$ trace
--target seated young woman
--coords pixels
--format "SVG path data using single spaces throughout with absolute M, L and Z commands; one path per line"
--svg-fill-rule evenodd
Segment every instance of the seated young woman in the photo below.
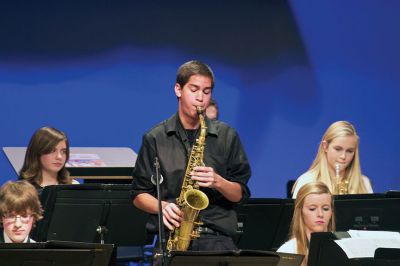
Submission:
M 359 152 L 359 137 L 354 126 L 350 123 L 346 121 L 338 121 L 329 126 L 322 138 L 319 147 L 317 155 L 309 170 L 298 178 L 293 187 L 293 198 L 296 198 L 298 191 L 303 185 L 311 182 L 320 181 L 326 184 L 333 194 L 356 194 L 373 193 L 372 187 L 369 179 L 362 174 L 360 165 Z
M 307 265 L 308 255 L 308 247 L 312 232 L 320 232 L 335 231 L 335 220 L 333 204 L 333 197 L 328 187 L 323 182 L 312 182 L 305 185 L 300 189 L 294 204 L 294 211 L 289 234 L 289 240 L 280 247 L 277 251 L 287 253 L 300 254 L 305 255 L 302 265 L 303 266 Z
M 24 162 L 21 170 L 20 171 L 20 178 L 27 181 L 36 187 L 40 194 L 44 187 L 49 185 L 70 184 L 78 184 L 80 183 L 71 178 L 68 171 L 65 167 L 66 162 L 68 161 L 70 152 L 68 140 L 65 134 L 61 131 L 55 128 L 49 127 L 44 127 L 37 130 L 32 137 L 27 148 Z

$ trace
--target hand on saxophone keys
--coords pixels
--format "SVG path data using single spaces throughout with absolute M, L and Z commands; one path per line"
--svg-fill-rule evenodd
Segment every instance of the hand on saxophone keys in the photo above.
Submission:
M 222 177 L 217 174 L 212 167 L 200 166 L 196 166 L 191 173 L 191 179 L 197 181 L 198 185 L 201 187 L 217 188 L 220 183 Z
M 179 227 L 181 222 L 183 218 L 183 213 L 175 203 L 169 203 L 165 202 L 168 204 L 163 204 L 163 222 L 166 227 L 170 230 L 174 230 L 174 227 Z

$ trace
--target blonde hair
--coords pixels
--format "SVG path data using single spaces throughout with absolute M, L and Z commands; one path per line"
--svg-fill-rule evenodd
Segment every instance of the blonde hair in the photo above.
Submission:
M 330 125 L 323 136 L 319 146 L 317 155 L 308 171 L 315 174 L 316 180 L 325 183 L 333 193 L 336 193 L 335 185 L 332 181 L 336 177 L 332 177 L 330 173 L 326 153 L 323 146 L 325 141 L 328 146 L 335 139 L 339 137 L 354 136 L 356 140 L 356 145 L 352 162 L 346 168 L 344 176 L 349 182 L 348 193 L 351 194 L 357 194 L 368 193 L 364 183 L 360 165 L 359 152 L 359 137 L 357 134 L 356 130 L 352 124 L 346 121 L 337 121 Z
M 328 187 L 324 183 L 320 182 L 314 182 L 303 185 L 300 189 L 294 204 L 294 211 L 289 233 L 289 239 L 296 238 L 297 252 L 299 254 L 305 255 L 302 265 L 307 265 L 308 255 L 308 244 L 309 240 L 306 234 L 306 226 L 303 218 L 302 211 L 306 197 L 313 193 L 318 195 L 323 194 L 329 194 L 331 197 L 331 205 L 332 215 L 327 227 L 328 231 L 334 231 L 336 230 L 334 210 L 334 204 L 333 197 Z
M 31 184 L 25 181 L 7 181 L 0 189 L 0 216 L 2 217 L 9 214 L 31 214 L 34 218 L 35 221 L 41 220 L 43 212 L 39 199 L 37 191 Z
M 42 127 L 35 132 L 31 139 L 26 151 L 24 162 L 21 170 L 20 171 L 20 179 L 23 179 L 37 186 L 40 186 L 42 179 L 42 172 L 40 160 L 41 155 L 51 153 L 55 148 L 61 141 L 66 141 L 66 162 L 69 158 L 69 143 L 67 138 L 65 134 L 61 131 L 55 128 L 49 127 Z M 69 175 L 68 171 L 64 165 L 62 169 L 58 172 L 57 180 L 59 184 L 71 184 L 72 180 Z

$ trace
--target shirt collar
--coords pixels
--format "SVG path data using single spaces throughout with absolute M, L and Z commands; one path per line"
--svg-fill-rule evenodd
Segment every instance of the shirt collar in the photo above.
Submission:
M 166 121 L 166 133 L 169 135 L 177 132 L 178 130 L 178 123 L 180 123 L 179 118 L 178 112 L 176 113 L 168 119 Z M 211 134 L 217 136 L 218 136 L 217 124 L 218 122 L 217 121 L 213 121 L 206 117 L 205 118 L 207 129 L 207 134 Z

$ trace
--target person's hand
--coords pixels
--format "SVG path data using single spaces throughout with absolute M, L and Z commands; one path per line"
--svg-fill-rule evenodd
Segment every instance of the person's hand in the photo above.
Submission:
M 191 178 L 196 181 L 200 187 L 203 187 L 216 188 L 220 182 L 222 177 L 216 173 L 212 167 L 200 166 L 195 166 L 191 174 Z
M 163 222 L 166 227 L 171 230 L 175 229 L 173 228 L 175 227 L 179 227 L 180 225 L 181 220 L 182 222 L 183 213 L 176 204 L 172 203 L 167 203 L 169 204 L 164 205 L 163 212 Z

